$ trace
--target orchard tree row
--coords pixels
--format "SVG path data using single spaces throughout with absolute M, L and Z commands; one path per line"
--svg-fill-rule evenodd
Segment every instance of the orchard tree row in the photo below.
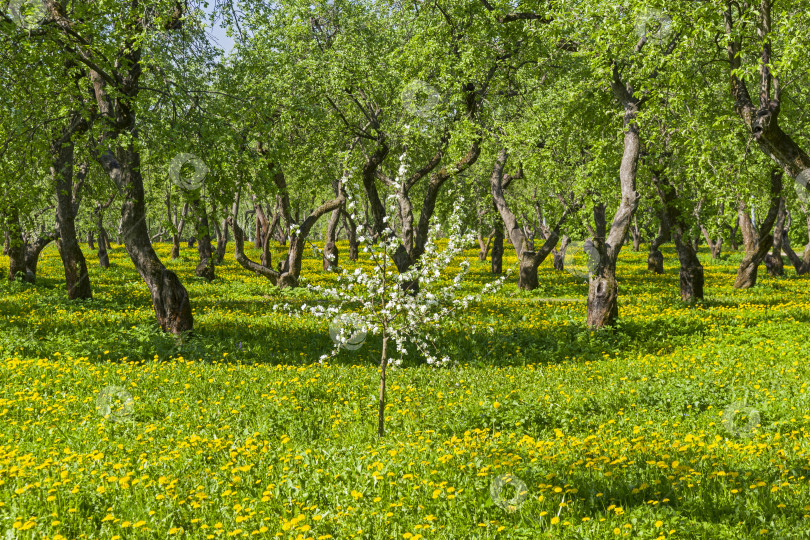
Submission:
M 673 241 L 679 258 L 681 299 L 690 303 L 704 297 L 703 269 L 697 254 L 703 244 L 717 259 L 724 243 L 744 250 L 734 287 L 754 286 L 762 263 L 773 275 L 783 274 L 783 252 L 800 275 L 809 271 L 810 87 L 810 14 L 802 1 L 671 0 L 666 2 L 431 0 L 217 1 L 215 12 L 231 30 L 236 48 L 226 56 L 207 40 L 202 6 L 174 0 L 0 0 L 0 223 L 9 260 L 8 278 L 35 281 L 38 253 L 55 240 L 64 265 L 67 294 L 72 300 L 92 297 L 92 284 L 80 243 L 87 242 L 105 269 L 112 237 L 123 246 L 149 289 L 157 319 L 163 330 L 177 334 L 193 329 L 191 305 L 182 281 L 158 258 L 152 242 L 172 241 L 171 257 L 178 257 L 183 241 L 199 253 L 196 275 L 212 281 L 230 243 L 240 265 L 282 287 L 298 286 L 303 253 L 313 241 L 324 245 L 324 270 L 338 265 L 337 239 L 348 239 L 350 259 L 357 258 L 359 237 L 384 242 L 399 273 L 409 271 L 425 253 L 432 228 L 445 228 L 457 201 L 464 201 L 465 228 L 477 231 L 481 260 L 491 259 L 493 273 L 501 273 L 505 244 L 518 256 L 520 288 L 538 288 L 538 267 L 550 254 L 559 269 L 570 241 L 585 239 L 590 261 L 587 325 L 599 329 L 618 318 L 617 258 L 624 244 L 649 246 L 649 270 L 663 272 L 662 243 Z M 285 260 L 271 262 L 270 241 L 288 246 Z M 245 255 L 245 240 L 262 251 L 258 261 Z

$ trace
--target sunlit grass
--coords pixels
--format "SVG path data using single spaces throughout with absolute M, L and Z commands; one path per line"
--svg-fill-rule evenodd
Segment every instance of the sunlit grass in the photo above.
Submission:
M 10 529 L 9 538 L 428 538 L 801 538 L 810 527 L 810 408 L 807 400 L 810 302 L 808 277 L 769 278 L 762 268 L 758 287 L 747 291 L 732 290 L 736 255 L 716 264 L 705 256 L 707 301 L 693 308 L 679 302 L 677 258 L 665 249 L 665 275 L 648 274 L 645 254 L 623 250 L 619 266 L 621 324 L 614 330 L 591 332 L 584 327 L 585 303 L 550 299 L 585 299 L 586 284 L 543 263 L 539 291 L 518 292 L 514 275 L 501 295 L 490 297 L 444 326 L 440 348 L 458 363 L 450 369 L 428 369 L 415 357 L 390 375 L 385 439 L 377 440 L 375 420 L 379 342 L 370 336 L 361 350 L 342 352 L 332 364 L 319 365 L 316 360 L 331 347 L 327 321 L 289 315 L 272 306 L 319 301 L 305 290 L 283 292 L 237 265 L 229 254 L 212 284 L 193 277 L 196 252 L 185 247 L 180 260 L 168 260 L 169 245 L 160 245 L 157 252 L 188 288 L 195 312 L 195 337 L 183 346 L 157 331 L 147 290 L 119 245 L 111 252 L 112 269 L 102 271 L 88 249 L 95 299 L 76 303 L 66 301 L 61 264 L 52 246 L 43 255 L 36 286 L 2 281 L 0 336 L 0 533 Z M 506 486 L 500 499 L 514 498 L 516 512 L 505 511 L 490 495 L 492 481 L 509 473 L 526 484 L 525 496 Z M 131 413 L 122 395 L 104 418 L 96 399 L 109 386 L 123 386 L 132 397 Z M 471 247 L 470 292 L 494 278 Z M 313 284 L 335 283 L 315 256 L 307 258 L 302 273 Z M 758 428 L 747 424 L 749 411 L 723 413 L 739 402 L 754 408 L 760 416 Z M 341 261 L 348 269 L 347 248 L 341 244 Z M 514 252 L 509 252 L 504 267 L 515 267 Z M 273 250 L 274 261 L 284 253 L 280 245 Z

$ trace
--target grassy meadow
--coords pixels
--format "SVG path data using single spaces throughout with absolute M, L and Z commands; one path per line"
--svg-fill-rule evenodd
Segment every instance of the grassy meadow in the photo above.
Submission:
M 280 306 L 320 302 L 304 288 L 283 292 L 235 264 L 231 247 L 212 284 L 193 276 L 197 253 L 183 245 L 180 259 L 170 261 L 168 243 L 155 246 L 162 260 L 181 277 L 193 304 L 196 336 L 183 345 L 158 331 L 148 291 L 120 245 L 114 245 L 106 272 L 86 245 L 94 296 L 91 301 L 67 302 L 61 261 L 53 244 L 42 255 L 36 285 L 0 280 L 0 533 L 7 539 L 281 538 L 286 539 L 443 539 L 626 538 L 669 539 L 810 538 L 810 276 L 769 277 L 762 266 L 758 286 L 741 292 L 731 289 L 740 253 L 727 252 L 714 263 L 702 247 L 707 299 L 695 307 L 679 301 L 677 256 L 665 246 L 665 274 L 656 276 L 646 271 L 646 253 L 623 249 L 618 266 L 621 324 L 597 333 L 584 328 L 587 286 L 570 273 L 553 271 L 550 258 L 539 269 L 540 290 L 519 292 L 514 271 L 499 295 L 489 296 L 441 328 L 439 348 L 456 362 L 451 368 L 433 369 L 412 354 L 388 376 L 387 437 L 375 436 L 381 340 L 370 335 L 363 346 L 319 365 L 318 358 L 332 349 L 327 320 L 288 315 Z M 312 285 L 335 283 L 335 275 L 320 270 L 321 260 L 310 252 L 302 273 Z M 494 279 L 471 246 L 470 292 Z M 116 389 L 121 408 L 99 409 L 99 393 Z M 347 246 L 341 245 L 341 264 L 351 270 Z M 517 266 L 508 248 L 504 268 Z M 274 247 L 274 264 L 285 251 Z M 4 276 L 9 261 L 0 256 Z

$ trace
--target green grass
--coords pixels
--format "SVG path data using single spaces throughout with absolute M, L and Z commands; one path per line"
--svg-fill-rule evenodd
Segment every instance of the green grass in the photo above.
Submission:
M 679 302 L 677 257 L 667 249 L 663 276 L 646 272 L 646 254 L 623 250 L 619 265 L 620 325 L 600 333 L 585 329 L 585 303 L 550 299 L 585 299 L 586 286 L 572 275 L 541 266 L 539 291 L 519 292 L 512 277 L 500 295 L 487 298 L 439 330 L 441 351 L 457 362 L 454 367 L 434 370 L 413 355 L 390 375 L 385 439 L 375 437 L 380 339 L 370 336 L 360 351 L 342 351 L 333 362 L 319 366 L 317 359 L 331 348 L 327 320 L 289 316 L 274 305 L 320 302 L 306 290 L 282 291 L 237 266 L 229 254 L 212 284 L 193 277 L 196 252 L 185 248 L 181 260 L 168 261 L 168 245 L 160 245 L 157 252 L 188 288 L 195 316 L 195 337 L 183 345 L 157 331 L 148 291 L 119 245 L 111 253 L 112 268 L 102 271 L 88 249 L 94 300 L 67 302 L 60 260 L 53 246 L 44 251 L 36 286 L 0 281 L 0 532 L 8 538 L 449 538 L 810 538 L 810 404 L 807 399 L 810 306 L 807 276 L 768 277 L 762 268 L 758 286 L 744 292 L 731 289 L 739 253 L 714 263 L 704 254 L 707 300 L 691 308 Z M 107 386 L 123 386 L 134 399 L 130 414 L 104 418 L 97 409 L 96 398 Z M 500 498 L 517 497 L 513 513 L 498 506 L 489 492 L 494 480 L 512 474 L 526 484 L 525 496 L 506 486 Z M 723 411 L 740 400 L 758 411 L 759 427 L 748 429 L 745 410 L 733 418 L 737 430 L 723 425 Z M 312 284 L 335 283 L 314 256 L 305 260 L 304 274 Z M 493 278 L 471 250 L 470 292 Z

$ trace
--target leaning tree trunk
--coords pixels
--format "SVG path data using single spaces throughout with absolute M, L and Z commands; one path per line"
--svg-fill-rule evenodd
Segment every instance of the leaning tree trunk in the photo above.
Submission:
M 701 222 L 699 224 L 700 229 L 707 244 L 710 249 L 712 259 L 715 260 L 719 259 L 722 249 L 723 239 L 721 234 L 716 241 L 713 241 L 709 232 Z
M 341 207 L 333 210 L 328 221 L 325 242 L 325 246 L 323 254 L 323 269 L 332 271 L 338 268 L 339 258 L 339 251 L 336 242 L 336 233 L 338 222 L 341 212 Z
M 75 227 L 73 167 L 74 145 L 70 137 L 77 130 L 72 124 L 77 121 L 74 117 L 71 124 L 62 135 L 52 141 L 50 148 L 52 162 L 51 171 L 56 193 L 56 224 L 59 237 L 59 249 L 65 274 L 67 292 L 70 300 L 92 298 L 92 290 L 85 258 L 81 249 Z
M 677 204 L 678 194 L 662 171 L 654 171 L 652 177 L 662 203 L 662 217 L 672 226 L 672 235 L 680 263 L 679 276 L 681 299 L 686 302 L 691 303 L 704 298 L 704 269 L 697 256 L 697 246 L 689 239 L 690 228 L 683 213 Z
M 121 210 L 123 240 L 128 255 L 150 291 L 157 321 L 162 329 L 177 335 L 193 329 L 193 316 L 187 292 L 176 275 L 164 266 L 153 249 L 146 224 L 145 194 L 142 173 L 138 125 L 134 104 L 138 97 L 143 66 L 141 43 L 137 40 L 128 40 L 125 46 L 114 53 L 116 61 L 112 77 L 88 67 L 95 102 L 103 123 L 101 140 L 93 138 L 91 153 L 124 197 Z M 53 28 L 68 40 L 76 39 L 71 22 L 61 10 Z M 97 57 L 92 49 L 81 48 L 88 65 L 110 65 Z M 108 84 L 114 88 L 108 93 Z M 104 150 L 100 145 L 108 146 Z
M 519 263 L 519 275 L 518 286 L 525 290 L 534 290 L 539 286 L 537 274 L 538 268 L 555 246 L 559 237 L 559 230 L 568 215 L 568 210 L 564 211 L 562 217 L 539 250 L 535 252 L 531 247 L 534 243 L 529 241 L 526 232 L 520 227 L 514 214 L 509 207 L 504 195 L 504 189 L 513 179 L 522 177 L 522 169 L 515 175 L 506 178 L 503 173 L 508 156 L 507 150 L 503 147 L 500 151 L 493 167 L 490 179 L 491 192 L 495 206 L 503 222 L 505 231 L 508 235 L 515 250 Z
M 641 197 L 636 190 L 636 177 L 641 145 L 639 128 L 637 118 L 641 105 L 639 99 L 634 96 L 632 88 L 621 80 L 618 67 L 614 65 L 611 85 L 614 96 L 623 107 L 624 143 L 619 175 L 621 191 L 621 199 L 605 242 L 606 224 L 603 205 L 595 209 L 596 231 L 593 240 L 594 249 L 599 258 L 590 277 L 587 305 L 587 325 L 592 328 L 601 328 L 608 325 L 613 325 L 618 317 L 618 285 L 615 278 L 616 263 L 626 234 Z
M 58 233 L 54 232 L 50 232 L 42 235 L 32 242 L 26 242 L 24 251 L 25 269 L 26 276 L 30 278 L 31 283 L 35 282 L 39 258 L 42 251 L 47 245 L 53 241 L 58 239 Z
M 305 241 L 311 229 L 320 217 L 341 207 L 347 198 L 341 182 L 338 187 L 339 194 L 335 199 L 325 202 L 315 209 L 306 217 L 296 233 L 291 236 L 289 248 L 284 269 L 279 278 L 278 285 L 281 288 L 297 286 L 300 275 L 303 253 L 305 249 Z
M 801 258 L 795 253 L 790 244 L 789 231 L 792 222 L 790 213 L 788 213 L 787 220 L 787 224 L 783 232 L 783 237 L 782 248 L 787 255 L 790 261 L 793 265 L 798 275 L 802 275 L 810 271 L 810 240 L 805 246 Z M 805 213 L 806 225 L 808 233 L 808 237 L 810 238 L 810 213 Z
M 227 219 L 234 231 L 235 259 L 242 267 L 257 274 L 265 277 L 270 280 L 273 285 L 277 285 L 280 274 L 271 268 L 267 267 L 248 258 L 244 251 L 244 233 L 234 217 L 230 215 Z
M 36 276 L 39 257 L 43 249 L 51 242 L 57 239 L 59 235 L 55 232 L 44 233 L 32 241 L 27 240 L 23 234 L 17 210 L 13 208 L 10 213 L 9 230 L 10 234 L 9 265 L 9 280 L 14 281 L 18 276 L 24 281 L 32 284 L 36 282 Z
M 157 321 L 162 330 L 177 335 L 193 330 L 193 317 L 188 293 L 174 272 L 167 269 L 160 260 L 154 250 L 149 237 L 145 219 L 145 196 L 141 172 L 140 155 L 131 141 L 128 146 L 119 149 L 119 156 L 108 150 L 98 157 L 99 162 L 125 195 L 121 210 L 123 235 L 126 250 L 134 265 L 149 289 Z
M 195 275 L 203 278 L 210 282 L 215 278 L 215 270 L 213 253 L 211 247 L 211 243 L 209 221 L 205 205 L 199 196 L 195 195 L 191 205 L 193 211 L 196 217 L 196 234 L 198 249 L 200 260 L 195 270 Z
M 773 245 L 773 237 L 771 232 L 778 213 L 781 198 L 782 182 L 784 171 L 775 169 L 771 171 L 770 208 L 765 218 L 757 231 L 748 213 L 746 204 L 741 201 L 738 207 L 738 215 L 740 226 L 743 236 L 745 254 L 738 269 L 734 284 L 734 289 L 743 289 L 752 287 L 756 284 L 758 268 Z
M 94 237 L 94 235 L 92 231 L 88 231 L 87 234 L 87 240 L 88 248 L 92 250 L 95 250 Z
M 784 276 L 784 264 L 782 256 L 782 248 L 786 216 L 785 198 L 781 196 L 776 221 L 774 225 L 773 238 L 773 250 L 771 254 L 766 255 L 764 262 L 769 275 L 773 277 L 780 276 Z

